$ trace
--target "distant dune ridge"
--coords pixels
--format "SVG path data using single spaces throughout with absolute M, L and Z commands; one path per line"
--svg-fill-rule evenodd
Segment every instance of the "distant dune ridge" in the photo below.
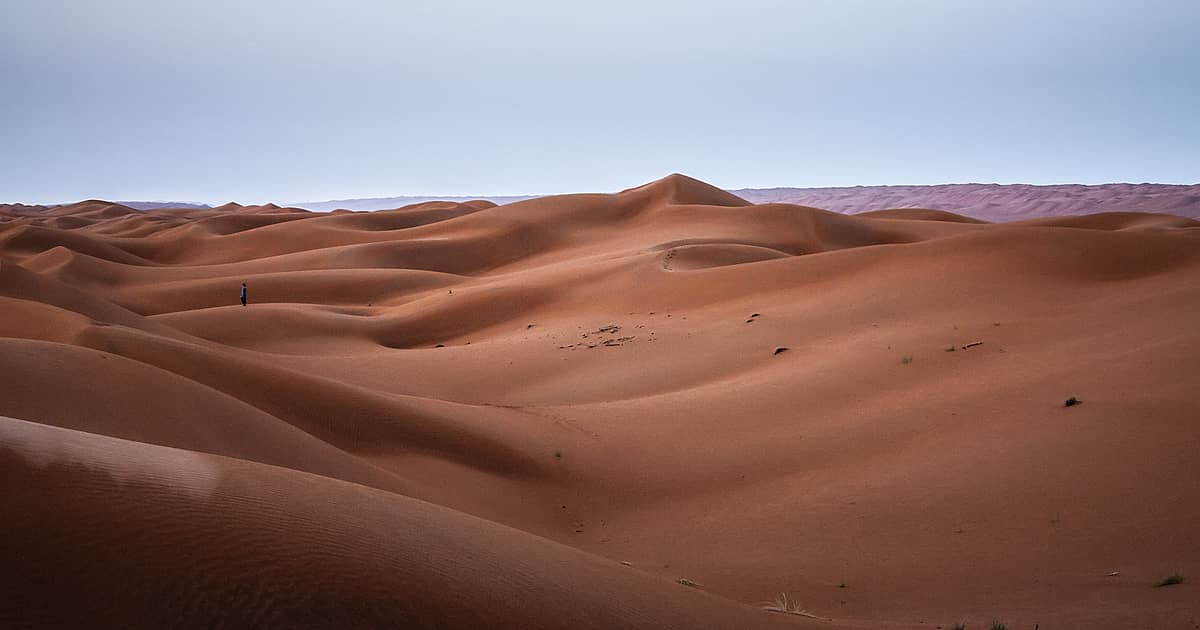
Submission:
M 169 208 L 184 208 L 199 209 L 212 207 L 208 204 L 187 202 L 167 201 L 117 201 L 116 203 L 139 210 L 147 210 Z
M 1200 228 L 1186 190 L 1129 187 L 1123 212 L 1059 216 L 1070 208 L 1105 208 L 1120 188 L 1068 190 L 1070 203 L 1013 187 L 940 187 L 966 205 L 1022 194 L 1030 206 L 995 208 L 1006 220 L 995 224 L 916 197 L 912 209 L 881 188 L 871 202 L 851 201 L 844 189 L 809 191 L 850 214 L 735 194 L 680 174 L 617 193 L 548 196 L 499 205 L 489 200 L 431 201 L 379 212 L 317 212 L 277 205 L 138 210 L 98 199 L 59 207 L 0 206 L 0 552 L 0 628 L 881 628 L 986 628 L 995 619 L 1012 628 L 1193 628 L 1200 617 L 1200 401 Z M 785 593 L 793 615 L 764 609 Z M 1177 572 L 1183 583 L 1153 587 Z
M 1191 218 L 1200 218 L 1200 185 L 1126 184 L 1080 185 L 1045 185 L 952 184 L 932 186 L 878 186 L 827 188 L 786 188 L 734 190 L 736 194 L 755 203 L 791 203 L 816 207 L 847 214 L 894 208 L 927 208 L 947 211 L 989 221 L 1004 221 L 1107 212 L 1144 212 L 1174 214 Z
M 1173 214 L 1200 219 L 1200 185 L 1128 184 L 1081 185 L 1048 185 L 948 184 L 927 186 L 868 186 L 821 188 L 734 189 L 729 191 L 753 203 L 792 203 L 848 214 L 897 208 L 927 208 L 947 211 L 993 222 L 1105 212 L 1145 212 Z M 465 201 L 471 199 L 485 199 L 501 205 L 533 198 L 534 196 L 477 197 L 399 197 L 294 203 L 290 205 L 316 211 L 328 211 L 340 208 L 355 210 L 377 210 L 436 200 Z
M 404 196 L 334 200 L 314 202 L 293 202 L 286 205 L 304 208 L 312 211 L 325 212 L 341 209 L 357 211 L 367 211 L 393 209 L 410 205 L 435 201 L 445 201 L 460 202 L 481 199 L 500 205 L 536 198 L 540 195 L 462 196 L 411 196 Z
M 729 191 L 753 203 L 786 203 L 809 206 L 845 214 L 855 214 L 879 210 L 919 208 L 942 210 L 992 222 L 1107 212 L 1142 212 L 1171 214 L 1200 219 L 1200 185 L 1132 184 L 1077 185 L 973 184 L 947 184 L 926 186 L 868 186 L 817 188 L 796 188 L 734 189 Z M 543 195 L 484 196 L 405 196 L 288 203 L 284 205 L 320 212 L 342 209 L 356 211 L 386 210 L 435 201 L 464 202 L 474 200 L 484 200 L 500 205 L 533 199 Z M 179 207 L 194 209 L 210 207 L 204 204 L 173 202 L 113 202 L 139 210 Z

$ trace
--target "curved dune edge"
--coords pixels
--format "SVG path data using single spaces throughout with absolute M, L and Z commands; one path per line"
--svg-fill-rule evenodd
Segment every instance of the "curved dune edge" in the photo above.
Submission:
M 0 417 L 0 478 L 7 513 L 0 526 L 5 565 L 1 587 L 8 601 L 22 604 L 0 608 L 3 627 L 72 627 L 505 628 L 771 628 L 828 625 L 782 618 L 658 579 L 543 539 L 416 500 L 352 484 L 250 462 L 143 444 Z
M 314 213 L 270 205 L 137 211 L 99 200 L 50 209 L 0 207 L 0 414 L 66 431 L 13 430 L 22 453 L 69 443 L 75 468 L 49 477 L 22 455 L 4 496 L 29 486 L 5 532 L 28 572 L 4 577 L 30 602 L 52 602 L 96 612 L 111 599 L 127 628 L 178 625 L 136 611 L 185 610 L 180 619 L 222 619 L 220 609 L 264 611 L 253 626 L 289 628 L 292 618 L 258 600 L 312 612 L 311 626 L 480 622 L 501 600 L 511 627 L 552 627 L 550 617 L 628 627 L 680 627 L 694 603 L 675 599 L 685 578 L 719 601 L 729 628 L 758 622 L 752 605 L 782 593 L 840 627 L 988 625 L 994 618 L 1017 627 L 1191 628 L 1199 580 L 1157 590 L 1149 586 L 1175 570 L 1189 575 L 1200 562 L 1195 359 L 1200 346 L 1200 222 L 1168 215 L 1113 213 L 990 224 L 918 208 L 849 216 L 781 202 L 757 205 L 678 174 L 621 193 L 549 196 L 505 205 L 435 202 L 374 213 Z M 236 482 L 210 503 L 187 503 L 213 461 Z M 337 581 L 302 581 L 317 609 L 283 595 L 316 562 L 341 566 Z M 287 536 L 279 552 L 243 558 L 217 548 Z M 385 536 L 420 513 L 429 550 Z M 373 559 L 349 536 L 405 558 L 405 568 Z M 200 527 L 159 516 L 159 504 L 197 515 Z M 413 594 L 432 608 L 390 602 L 380 589 Z M 457 611 L 434 591 L 474 590 Z M 492 584 L 507 579 L 518 566 L 525 595 Z M 22 614 L 62 627 L 48 605 Z M 106 590 L 126 572 L 136 578 L 129 594 Z M 221 543 L 182 555 L 196 537 Z M 764 623 L 810 623 L 798 617 L 768 616 Z M 137 566 L 122 564 L 110 548 L 131 552 Z M 639 603 L 663 597 L 670 614 Z M 249 285 L 249 307 L 236 299 L 242 282 Z M 90 572 L 73 577 L 76 556 Z M 163 602 L 136 600 L 138 588 Z M 134 533 L 114 511 L 131 515 Z
M 946 211 L 921 208 L 895 208 L 861 212 L 853 216 L 868 218 L 911 220 L 942 221 L 956 223 L 986 223 L 986 221 Z

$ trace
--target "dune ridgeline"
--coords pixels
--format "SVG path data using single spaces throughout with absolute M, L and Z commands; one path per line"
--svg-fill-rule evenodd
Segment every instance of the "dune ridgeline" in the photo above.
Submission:
M 757 204 L 678 174 L 622 193 L 543 197 L 509 204 L 433 202 L 387 211 L 318 213 L 269 205 L 139 210 L 97 200 L 58 207 L 0 206 L 0 543 L 2 628 L 714 628 L 982 628 L 999 619 L 1010 628 L 1195 628 L 1200 620 L 1200 222 L 1163 214 L 1111 213 L 991 224 L 930 208 L 845 215 L 788 204 Z M 1173 573 L 1184 583 L 1154 588 Z

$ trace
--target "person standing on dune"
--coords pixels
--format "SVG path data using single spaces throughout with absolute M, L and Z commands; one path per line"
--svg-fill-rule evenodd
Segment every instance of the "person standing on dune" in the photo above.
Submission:
M 242 306 L 245 307 L 247 303 L 247 287 L 245 283 L 242 283 L 241 287 L 240 298 Z

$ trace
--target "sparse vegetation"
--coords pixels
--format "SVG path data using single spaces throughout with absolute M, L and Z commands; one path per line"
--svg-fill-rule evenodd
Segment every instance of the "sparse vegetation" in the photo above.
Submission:
M 1066 400 L 1064 406 L 1066 407 L 1070 407 L 1078 405 L 1083 402 L 1077 399 L 1077 398 L 1072 396 Z
M 955 352 L 956 350 L 956 346 L 952 345 L 947 348 L 946 347 L 946 352 Z
M 1155 585 L 1155 587 L 1162 587 L 1184 583 L 1185 579 L 1183 575 L 1179 573 L 1175 573 L 1166 577 Z
M 906 355 L 901 358 L 901 363 L 905 365 L 911 364 L 913 360 L 913 357 L 909 355 Z
M 990 630 L 1007 630 L 1007 625 L 997 620 L 994 620 L 990 626 Z
M 700 585 L 692 580 L 685 578 L 680 578 L 678 581 L 679 584 L 690 587 L 694 588 L 698 588 Z
M 961 622 L 957 623 L 952 626 L 951 630 L 966 630 L 966 624 Z
M 802 608 L 799 602 L 790 599 L 786 593 L 780 593 L 773 601 L 762 605 L 763 609 L 769 612 L 794 615 L 818 619 L 822 618 Z

